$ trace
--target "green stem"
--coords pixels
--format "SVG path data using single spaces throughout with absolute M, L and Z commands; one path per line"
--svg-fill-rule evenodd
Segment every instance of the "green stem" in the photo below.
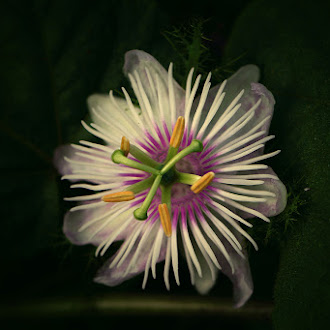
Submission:
M 201 178 L 201 176 L 193 174 L 178 172 L 177 173 L 177 181 L 181 183 L 189 185 L 193 185 L 195 182 Z
M 162 175 L 169 171 L 178 161 L 185 157 L 189 154 L 195 152 L 201 152 L 203 149 L 203 145 L 201 141 L 197 140 L 193 140 L 189 146 L 182 150 L 176 155 L 167 162 L 165 166 L 161 169 L 160 174 L 162 174 Z
M 134 145 L 130 145 L 130 149 L 129 153 L 144 164 L 154 168 L 160 167 L 161 165 L 161 164 L 151 158 L 146 154 Z
M 147 165 L 139 163 L 139 162 L 129 159 L 125 156 L 122 150 L 118 149 L 119 150 L 115 150 L 112 155 L 112 161 L 117 164 L 122 164 L 128 166 L 132 168 L 138 169 L 152 174 L 157 175 L 159 174 L 159 170 L 156 169 Z
M 134 217 L 138 220 L 144 220 L 148 218 L 147 212 L 154 197 L 160 184 L 162 177 L 162 175 L 158 174 L 155 179 L 147 195 L 140 208 L 136 209 L 134 212 Z

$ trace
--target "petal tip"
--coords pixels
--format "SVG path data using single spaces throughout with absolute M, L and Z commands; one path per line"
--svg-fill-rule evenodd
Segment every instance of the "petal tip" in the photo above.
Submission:
M 250 271 L 250 269 L 248 269 L 248 273 L 243 276 L 243 274 L 239 274 L 237 278 L 238 282 L 234 283 L 234 303 L 233 307 L 237 309 L 242 307 L 250 298 L 253 292 L 253 285 L 251 276 Z
M 248 81 L 253 82 L 258 82 L 260 78 L 260 71 L 259 67 L 253 64 L 248 64 L 243 66 L 233 75 L 242 79 L 245 78 L 247 82 Z
M 72 174 L 72 167 L 67 161 L 68 158 L 73 157 L 75 151 L 73 147 L 71 145 L 67 144 L 68 145 L 62 145 L 56 148 L 53 155 L 53 164 L 58 173 L 63 176 L 68 174 Z M 63 180 L 62 177 L 61 180 Z
M 200 280 L 195 283 L 195 287 L 198 293 L 202 295 L 207 295 L 210 291 L 214 285 L 215 282 L 213 281 L 204 280 Z
M 106 101 L 108 101 L 109 96 L 106 94 L 102 94 L 97 93 L 93 94 L 90 94 L 92 95 L 88 96 L 86 101 L 87 103 L 88 108 L 90 112 L 91 113 L 93 109 L 103 105 Z M 110 100 L 109 101 L 110 103 Z
M 70 209 L 66 214 L 65 213 L 64 220 L 62 230 L 67 239 L 73 244 L 78 245 L 84 245 L 88 243 L 86 242 L 82 241 L 84 240 L 80 240 L 76 237 L 79 237 L 76 232 L 75 229 L 72 228 L 72 217 L 70 213 L 72 213 Z
M 123 69 L 124 74 L 128 76 L 131 73 L 135 71 L 138 66 L 143 60 L 148 61 L 156 61 L 153 56 L 141 50 L 135 49 L 126 52 L 124 57 L 125 57 Z
M 275 103 L 275 99 L 273 95 L 264 85 L 257 82 L 252 82 L 251 85 L 251 91 L 258 96 L 266 98 L 266 99 L 271 106 L 273 106 Z

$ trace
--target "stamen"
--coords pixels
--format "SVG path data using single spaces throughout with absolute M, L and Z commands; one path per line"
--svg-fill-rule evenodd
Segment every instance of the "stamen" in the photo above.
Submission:
M 184 184 L 192 185 L 198 181 L 200 178 L 201 180 L 201 176 L 193 174 L 178 172 L 177 173 L 177 181 Z
M 102 197 L 102 200 L 105 202 L 116 202 L 129 201 L 134 199 L 135 197 L 135 196 L 134 192 L 130 191 L 122 191 L 124 192 L 119 192 L 106 195 Z
M 158 209 L 160 217 L 161 222 L 166 236 L 169 237 L 170 237 L 172 233 L 172 229 L 171 220 L 170 214 L 166 203 L 162 203 L 164 204 L 159 204 Z
M 128 153 L 129 155 L 130 147 L 130 143 L 128 139 L 124 136 L 123 136 L 121 142 L 121 146 L 120 148 L 123 152 L 125 157 L 126 156 L 127 158 Z
M 177 120 L 170 140 L 170 146 L 174 148 L 178 148 L 180 145 L 183 137 L 185 121 L 184 117 L 180 116 Z
M 214 178 L 215 174 L 212 172 L 208 172 L 197 181 L 191 186 L 191 190 L 195 193 L 199 193 L 203 190 L 211 183 Z
M 185 121 L 184 117 L 180 116 L 177 120 L 170 140 L 170 147 L 169 147 L 167 156 L 165 162 L 166 163 L 174 157 L 178 153 L 178 149 L 182 141 L 184 130 Z
M 147 165 L 137 162 L 126 157 L 125 156 L 122 150 L 118 149 L 113 152 L 111 157 L 113 162 L 117 164 L 121 164 L 137 169 L 150 173 L 157 175 L 159 174 L 159 171 L 156 169 Z
M 130 145 L 130 154 L 142 163 L 151 167 L 158 168 L 161 164 L 151 158 L 137 147 L 134 145 Z

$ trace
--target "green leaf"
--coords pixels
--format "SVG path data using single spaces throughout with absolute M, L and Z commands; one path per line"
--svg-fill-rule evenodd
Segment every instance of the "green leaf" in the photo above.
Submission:
M 322 2 L 304 3 L 297 1 L 278 1 L 271 3 L 267 1 L 255 1 L 244 11 L 235 24 L 225 56 L 232 57 L 246 52 L 246 56 L 242 58 L 242 63 L 252 62 L 260 66 L 262 73 L 262 81 L 274 94 L 276 101 L 274 117 L 270 133 L 275 133 L 277 145 L 283 152 L 271 165 L 296 196 L 303 196 L 306 202 L 287 234 L 282 236 L 283 242 L 280 258 L 280 267 L 277 277 L 274 294 L 275 299 L 274 324 L 276 329 L 309 329 L 322 328 L 323 322 L 329 322 L 330 296 L 330 239 L 329 169 L 330 160 L 329 153 L 330 138 L 329 131 L 330 118 L 329 114 L 330 98 L 330 66 L 329 60 L 330 44 L 328 35 L 329 25 L 328 15 L 330 7 Z

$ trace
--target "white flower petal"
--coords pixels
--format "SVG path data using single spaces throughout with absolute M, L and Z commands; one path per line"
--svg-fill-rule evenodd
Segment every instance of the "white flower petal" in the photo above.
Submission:
M 253 293 L 253 285 L 248 258 L 243 258 L 240 256 L 228 245 L 226 248 L 231 258 L 231 260 L 234 266 L 234 272 L 233 274 L 231 268 L 224 258 L 222 254 L 218 255 L 218 259 L 223 260 L 223 267 L 221 271 L 230 279 L 233 285 L 234 305 L 237 308 L 243 306 Z
M 230 243 L 219 233 L 219 238 L 224 245 L 225 248 L 228 253 L 231 263 L 230 265 L 225 257 L 219 250 L 215 250 L 218 260 L 222 268 L 220 271 L 229 278 L 233 285 L 234 307 L 237 308 L 243 306 L 250 297 L 253 291 L 253 285 L 251 273 L 246 251 L 244 237 L 232 227 L 231 231 L 232 233 L 243 247 L 242 252 L 242 256 L 238 254 Z
M 179 115 L 184 115 L 184 108 L 185 92 L 174 79 L 170 79 L 170 85 L 169 82 L 169 74 L 159 62 L 151 55 L 141 50 L 131 50 L 125 54 L 125 62 L 123 70 L 126 76 L 133 75 L 135 71 L 140 78 L 143 89 L 146 94 L 158 124 L 160 119 L 159 116 L 160 113 L 157 94 L 155 91 L 155 86 L 157 86 L 157 78 L 159 81 L 159 88 L 167 94 L 167 101 L 165 105 L 164 114 L 171 116 L 170 92 L 172 93 L 174 98 L 174 104 L 176 112 L 175 121 Z
M 115 267 L 111 268 L 109 267 L 112 262 L 116 257 L 118 252 L 103 265 L 99 270 L 94 280 L 94 281 L 98 283 L 103 284 L 110 286 L 116 286 L 129 279 L 144 271 L 148 260 L 150 255 L 150 251 L 153 251 L 155 241 L 158 231 L 159 226 L 157 222 L 153 226 L 151 231 L 144 230 L 140 237 L 140 240 L 135 242 L 134 246 L 119 267 Z M 163 240 L 161 245 L 157 262 L 164 260 L 166 251 L 166 245 L 167 241 Z M 146 239 L 140 244 L 143 237 Z M 139 224 L 143 226 L 143 223 Z
M 229 105 L 242 90 L 246 91 L 250 90 L 251 84 L 259 80 L 260 73 L 258 67 L 254 65 L 246 65 L 241 68 L 233 75 L 227 80 L 224 87 L 225 97 L 217 111 L 207 130 L 207 131 L 211 131 L 210 130 L 224 112 Z M 206 117 L 217 94 L 219 90 L 220 85 L 216 85 L 210 89 L 203 110 L 201 125 Z M 196 109 L 199 102 L 200 97 L 197 97 L 194 101 L 193 109 Z
M 109 170 L 101 166 L 99 166 L 101 161 L 105 162 L 106 160 L 111 166 L 113 165 L 110 159 L 111 149 L 109 149 L 109 154 L 104 151 L 99 151 L 100 153 L 97 157 L 92 159 L 87 157 L 94 157 L 96 156 L 92 153 L 96 151 L 95 148 L 86 148 L 83 153 L 79 152 L 74 146 L 70 145 L 63 145 L 55 149 L 54 156 L 54 164 L 56 168 L 61 175 L 71 175 L 78 172 L 82 173 L 83 172 L 93 168 L 93 173 L 96 175 L 105 175 L 109 173 Z M 98 182 L 100 180 L 94 180 L 92 179 L 88 181 L 94 182 Z M 73 181 L 77 181 L 78 178 L 70 180 Z
M 121 225 L 123 219 L 133 218 L 132 215 L 127 212 L 129 206 L 117 203 L 118 204 L 110 203 L 105 203 L 99 207 L 81 210 L 67 212 L 64 219 L 63 231 L 72 243 L 79 245 L 92 244 L 97 246 Z M 119 240 L 126 236 L 130 227 L 128 227 L 127 232 L 123 232 L 114 239 Z M 118 216 L 122 214 L 124 216 Z M 98 230 L 102 227 L 102 230 Z
M 128 139 L 136 141 L 143 133 L 143 126 L 141 122 L 137 122 L 132 119 L 134 116 L 132 110 L 139 114 L 141 110 L 138 107 L 129 105 L 126 100 L 118 97 L 114 97 L 112 94 L 108 95 L 104 94 L 94 94 L 88 97 L 87 102 L 89 108 L 93 123 L 104 129 L 112 135 L 117 140 L 119 146 L 122 136 L 125 135 Z
M 215 266 L 210 266 L 207 262 L 204 257 L 200 257 L 199 260 L 202 269 L 202 273 L 203 275 L 201 278 L 198 274 L 195 269 L 195 274 L 194 276 L 195 280 L 195 284 L 194 284 L 196 289 L 200 294 L 204 295 L 208 294 L 214 285 L 216 281 L 218 270 Z M 212 267 L 213 269 L 210 268 Z
M 219 142 L 224 141 L 224 138 L 232 140 L 244 135 L 255 127 L 253 133 L 263 131 L 262 137 L 267 135 L 273 112 L 275 103 L 274 98 L 270 91 L 264 85 L 257 83 L 259 76 L 259 69 L 253 65 L 246 65 L 239 70 L 227 80 L 224 90 L 225 96 L 212 120 L 205 131 L 206 133 L 214 132 L 210 135 Z M 218 92 L 220 84 L 210 89 L 203 110 L 203 114 L 199 126 L 202 127 L 205 119 L 207 120 L 209 111 Z M 227 112 L 231 102 L 243 91 L 245 91 L 238 101 L 240 105 L 235 112 L 229 112 L 228 115 L 224 116 Z M 259 104 L 254 109 L 253 113 L 243 121 L 241 119 L 246 117 L 248 111 L 255 106 L 259 100 Z M 200 99 L 196 97 L 193 108 L 196 109 Z M 252 156 L 261 155 L 263 148 L 252 155 Z M 229 133 L 229 127 L 232 132 Z M 236 123 L 240 123 L 238 126 Z
M 267 191 L 274 194 L 274 196 L 265 196 L 266 201 L 258 203 L 242 203 L 243 205 L 251 208 L 259 212 L 267 217 L 271 217 L 279 214 L 285 209 L 287 201 L 287 192 L 286 188 L 282 182 L 278 178 L 274 171 L 268 166 L 268 169 L 256 172 L 256 174 L 263 174 L 272 176 L 273 177 L 263 179 L 264 183 L 260 185 L 256 186 L 249 186 L 249 189 Z M 256 216 L 252 214 L 245 212 L 240 212 L 238 209 L 238 213 L 245 219 L 251 218 Z
M 75 152 L 74 148 L 70 145 L 61 145 L 55 149 L 53 158 L 53 162 L 56 169 L 61 175 L 72 174 L 73 172 L 73 166 L 65 160 L 65 157 L 71 158 L 75 158 Z

